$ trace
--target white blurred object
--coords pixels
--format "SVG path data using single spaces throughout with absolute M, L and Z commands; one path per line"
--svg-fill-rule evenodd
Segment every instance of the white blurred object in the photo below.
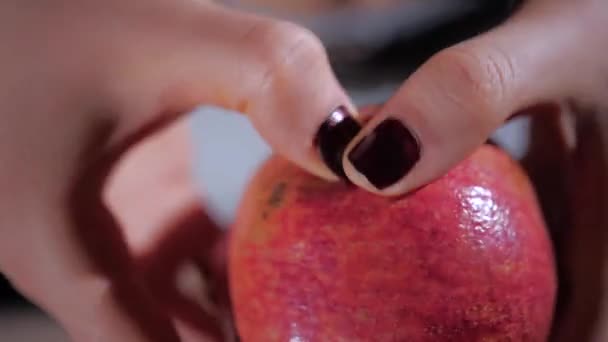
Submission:
M 192 123 L 194 132 L 196 158 L 195 163 L 196 173 L 209 215 L 224 228 L 231 224 L 242 193 L 247 182 L 258 165 L 270 155 L 270 149 L 257 133 L 245 116 L 236 113 L 213 107 L 202 107 L 193 113 Z

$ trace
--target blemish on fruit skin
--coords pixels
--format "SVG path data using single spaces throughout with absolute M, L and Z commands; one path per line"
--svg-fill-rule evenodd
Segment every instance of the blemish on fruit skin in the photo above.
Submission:
M 265 243 L 274 236 L 272 227 L 274 226 L 272 222 L 277 219 L 275 214 L 280 211 L 281 207 L 285 201 L 286 193 L 288 189 L 288 185 L 286 181 L 270 182 L 272 189 L 264 202 L 266 205 L 258 210 L 259 213 L 256 219 L 256 223 L 251 225 L 256 226 L 250 230 L 251 241 L 257 245 L 261 245 Z
M 285 196 L 285 194 L 287 187 L 287 183 L 285 182 L 279 182 L 274 186 L 270 196 L 267 203 L 271 208 L 275 208 L 279 207 L 282 203 Z

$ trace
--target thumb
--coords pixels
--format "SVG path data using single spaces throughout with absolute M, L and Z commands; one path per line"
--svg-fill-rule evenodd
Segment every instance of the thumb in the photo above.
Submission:
M 548 2 L 538 1 L 529 3 L 505 24 L 485 34 L 447 49 L 434 56 L 413 75 L 349 144 L 344 153 L 343 166 L 348 178 L 359 186 L 383 195 L 399 195 L 423 185 L 442 175 L 481 144 L 511 115 L 526 108 L 571 96 L 586 76 L 579 66 L 580 62 L 576 25 L 564 25 L 566 21 L 579 20 L 570 15 L 572 11 L 561 5 L 545 10 Z

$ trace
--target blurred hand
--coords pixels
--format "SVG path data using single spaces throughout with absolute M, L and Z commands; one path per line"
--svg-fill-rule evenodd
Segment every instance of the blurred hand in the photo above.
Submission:
M 534 183 L 554 240 L 559 274 L 559 294 L 551 341 L 607 341 L 608 335 L 608 203 L 608 109 L 576 107 L 575 112 L 571 111 L 559 116 L 546 111 L 538 111 L 533 120 L 531 134 L 532 140 L 527 156 L 523 159 L 523 163 Z
M 225 246 L 226 236 L 207 216 L 204 206 L 204 199 L 197 189 L 193 166 L 194 154 L 188 119 L 180 121 L 146 139 L 129 151 L 117 165 L 104 190 L 104 197 L 111 212 L 115 215 L 134 260 L 136 271 L 159 305 L 174 323 L 183 342 L 231 341 L 232 327 L 227 282 Z

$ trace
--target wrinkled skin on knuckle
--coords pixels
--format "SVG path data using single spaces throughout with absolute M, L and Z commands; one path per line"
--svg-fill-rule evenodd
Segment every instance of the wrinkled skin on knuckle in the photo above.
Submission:
M 253 106 L 252 111 L 265 114 L 249 116 L 253 124 L 278 152 L 292 156 L 299 154 L 303 160 L 308 158 L 308 146 L 305 142 L 313 139 L 301 135 L 308 132 L 307 127 L 311 119 L 305 115 L 300 115 L 303 100 L 311 100 L 310 107 L 314 107 L 318 89 L 327 89 L 323 80 L 325 68 L 329 71 L 326 55 L 322 44 L 313 33 L 294 24 L 279 21 L 268 20 L 260 22 L 253 27 L 247 40 L 251 61 L 256 69 L 248 96 L 252 99 Z M 311 86 L 314 82 L 321 82 L 320 86 Z M 279 124 L 281 129 L 277 130 Z
M 516 68 L 507 54 L 498 49 L 478 48 L 462 45 L 450 48 L 436 55 L 430 62 L 437 73 L 436 78 L 441 81 L 440 89 L 460 111 L 470 114 L 472 128 L 488 132 L 511 114 L 509 107 L 516 108 L 508 101 L 512 101 L 509 91 L 512 87 L 511 83 L 516 80 Z
M 306 29 L 288 22 L 269 20 L 259 21 L 253 28 L 247 39 L 257 63 L 262 66 L 259 86 L 267 90 L 280 89 L 284 87 L 286 82 L 298 79 L 298 75 L 304 71 L 315 67 L 326 60 L 323 45 L 313 33 Z

